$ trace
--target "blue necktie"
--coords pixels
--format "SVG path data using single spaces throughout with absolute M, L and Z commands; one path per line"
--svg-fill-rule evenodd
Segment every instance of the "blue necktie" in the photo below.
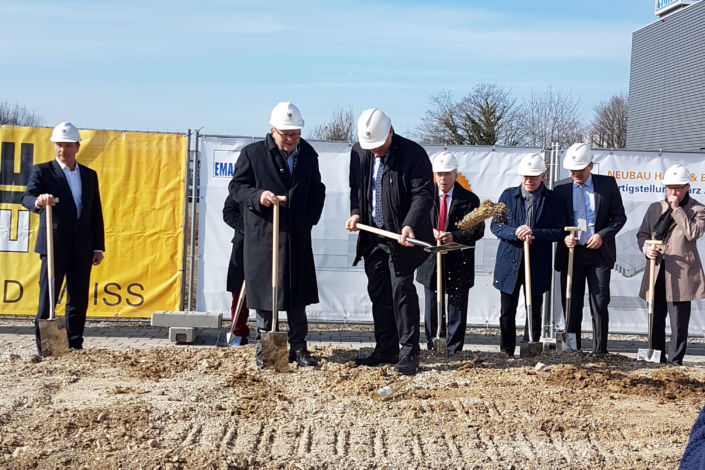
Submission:
M 375 225 L 379 228 L 383 228 L 382 203 L 382 183 L 383 175 L 384 161 L 381 157 L 379 160 L 377 171 L 375 175 L 375 210 L 374 219 Z
M 577 185 L 577 205 L 575 213 L 577 225 L 580 228 L 579 243 L 584 245 L 587 241 L 587 210 L 585 200 L 585 193 L 582 185 Z

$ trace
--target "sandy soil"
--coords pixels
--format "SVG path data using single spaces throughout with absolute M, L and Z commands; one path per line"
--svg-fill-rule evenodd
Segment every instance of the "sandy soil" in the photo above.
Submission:
M 658 367 L 615 355 L 597 359 L 578 353 L 551 353 L 532 360 L 508 360 L 498 354 L 465 352 L 450 361 L 423 351 L 421 370 L 401 392 L 383 401 L 372 401 L 370 393 L 397 380 L 390 368 L 352 368 L 351 359 L 361 351 L 330 348 L 312 349 L 322 364 L 316 369 L 292 367 L 289 373 L 257 370 L 254 365 L 254 346 L 224 349 L 212 347 L 177 347 L 123 352 L 96 350 L 74 351 L 62 357 L 38 359 L 17 354 L 0 344 L 0 467 L 9 469 L 54 468 L 114 469 L 119 468 L 176 469 L 279 468 L 283 469 L 354 468 L 578 468 L 647 469 L 677 467 L 693 423 L 705 396 L 705 369 L 698 367 Z M 538 360 L 547 365 L 547 370 L 535 370 Z

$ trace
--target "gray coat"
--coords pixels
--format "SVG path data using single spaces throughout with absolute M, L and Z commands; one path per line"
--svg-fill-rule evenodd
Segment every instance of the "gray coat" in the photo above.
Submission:
M 696 300 L 705 298 L 705 275 L 695 242 L 705 233 L 705 206 L 691 197 L 683 207 L 678 208 L 671 213 L 674 221 L 663 242 L 662 253 L 656 258 L 656 278 L 662 265 L 662 261 L 665 260 L 665 275 L 666 301 L 671 302 Z M 668 209 L 668 203 L 663 200 L 651 204 L 647 210 L 637 235 L 638 246 L 642 251 L 646 241 L 653 238 L 655 225 L 660 216 Z M 649 264 L 647 258 L 647 264 L 642 281 L 639 297 L 646 299 L 649 286 Z

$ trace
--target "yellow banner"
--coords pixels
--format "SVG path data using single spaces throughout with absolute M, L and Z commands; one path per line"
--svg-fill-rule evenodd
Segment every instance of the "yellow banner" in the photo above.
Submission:
M 98 175 L 105 227 L 105 258 L 101 265 L 93 267 L 90 283 L 88 317 L 149 318 L 154 310 L 179 310 L 183 245 L 187 140 L 184 135 L 174 134 L 81 130 L 81 146 L 77 158 L 78 162 L 96 171 Z M 19 204 L 33 165 L 54 159 L 53 143 L 49 140 L 52 129 L 4 126 L 0 130 L 0 315 L 35 315 L 38 305 L 40 257 L 33 252 L 40 217 Z M 66 299 L 63 295 L 56 312 L 62 316 Z

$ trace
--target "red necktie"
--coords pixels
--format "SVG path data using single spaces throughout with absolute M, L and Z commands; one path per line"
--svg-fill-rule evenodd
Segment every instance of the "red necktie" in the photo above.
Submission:
M 447 206 L 446 202 L 447 194 L 442 194 L 441 197 L 438 222 L 438 231 L 445 231 L 446 222 L 447 216 Z

